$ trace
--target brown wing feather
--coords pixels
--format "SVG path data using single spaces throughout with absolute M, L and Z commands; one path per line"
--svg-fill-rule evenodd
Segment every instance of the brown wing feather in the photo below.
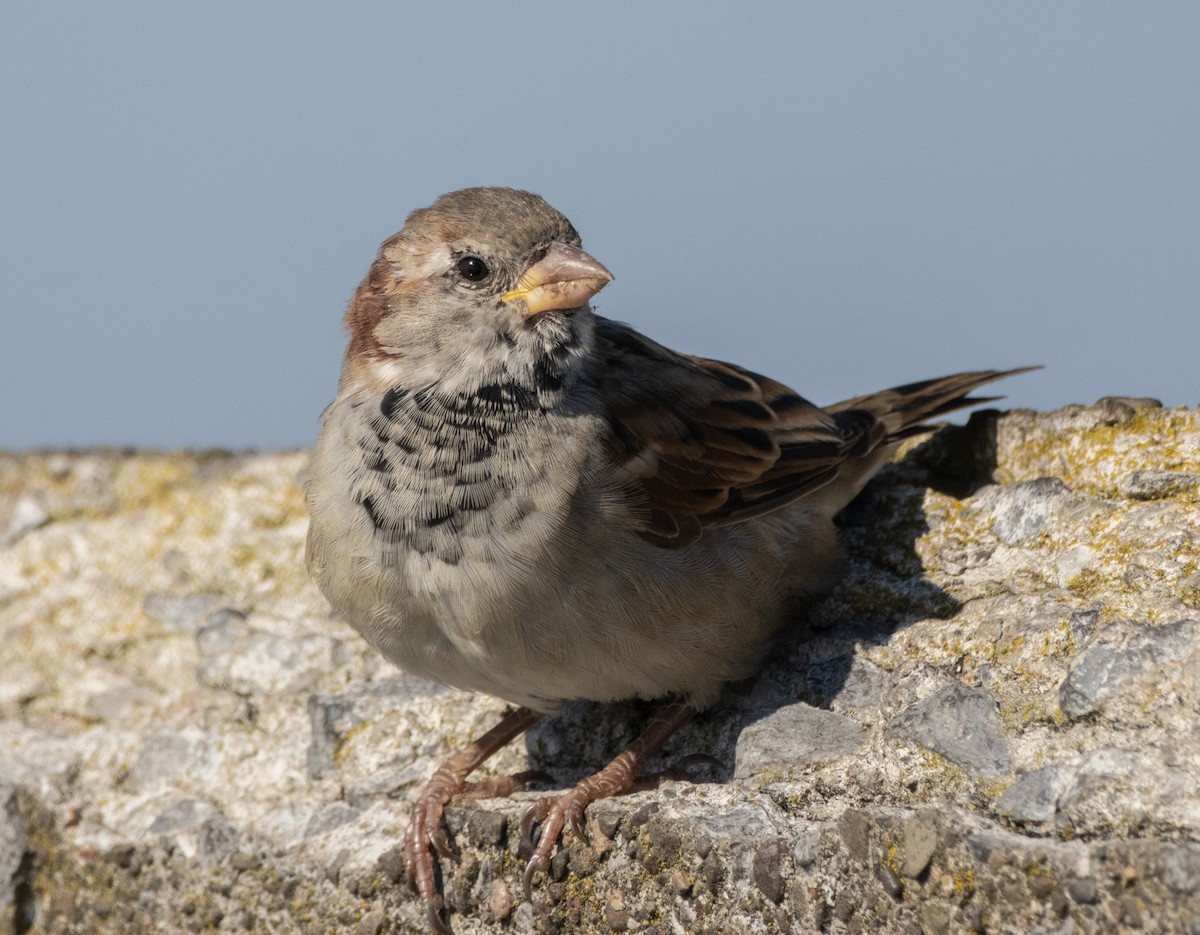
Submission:
M 695 540 L 704 525 L 738 521 L 772 510 L 832 480 L 840 463 L 872 433 L 885 434 L 872 419 L 832 417 L 778 382 L 731 364 L 678 354 L 617 323 L 598 320 L 598 344 L 602 364 L 598 375 L 608 407 L 614 445 L 613 458 L 645 500 L 648 518 L 642 534 L 653 541 L 677 547 Z
M 613 460 L 629 486 L 645 503 L 645 517 L 639 535 L 665 547 L 681 548 L 698 538 L 704 526 L 733 523 L 769 513 L 836 481 L 854 490 L 861 484 L 855 474 L 870 475 L 882 462 L 881 447 L 930 428 L 924 421 L 988 399 L 972 399 L 966 394 L 980 385 L 1024 370 L 965 373 L 898 387 L 819 408 L 779 382 L 728 363 L 675 353 L 621 324 L 597 318 L 597 349 L 601 364 L 596 378 L 608 406 Z

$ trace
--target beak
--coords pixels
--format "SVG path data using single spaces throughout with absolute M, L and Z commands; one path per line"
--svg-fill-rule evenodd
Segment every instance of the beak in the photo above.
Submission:
M 549 310 L 575 309 L 583 305 L 613 279 L 612 274 L 600 263 L 581 249 L 555 241 L 545 257 L 525 271 L 516 288 L 500 297 L 505 304 L 524 299 L 527 317 Z

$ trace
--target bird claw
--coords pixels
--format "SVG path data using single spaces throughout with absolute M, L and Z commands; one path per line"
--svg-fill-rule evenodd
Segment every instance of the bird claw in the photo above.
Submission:
M 466 783 L 466 776 L 490 754 L 532 723 L 538 716 L 526 708 L 507 714 L 500 724 L 438 768 L 415 803 L 405 842 L 406 865 L 410 884 L 424 905 L 431 930 L 442 935 L 450 931 L 443 917 L 444 903 L 436 880 L 434 853 L 449 860 L 454 857 L 454 849 L 442 826 L 446 803 L 465 790 L 479 793 L 513 789 L 540 776 L 530 773 L 474 784 Z M 561 795 L 540 798 L 527 809 L 521 819 L 518 855 L 528 859 L 521 879 L 526 900 L 532 901 L 532 884 L 538 873 L 548 872 L 565 826 L 586 842 L 585 811 L 592 801 L 632 790 L 640 767 L 692 713 L 684 702 L 672 702 L 657 715 L 633 744 L 603 769 Z
M 518 856 L 522 858 L 531 857 L 534 852 L 541 835 L 541 828 L 537 826 L 544 821 L 549 811 L 549 805 L 552 800 L 548 798 L 541 798 L 536 801 L 524 812 L 520 824 L 520 838 L 518 846 Z
M 529 858 L 522 878 L 526 900 L 532 900 L 532 883 L 537 874 L 548 871 L 564 828 L 568 827 L 580 840 L 588 841 L 584 823 L 585 810 L 592 797 L 583 789 L 577 787 L 561 795 L 539 799 L 526 810 L 521 821 L 521 837 L 518 849 L 518 856 Z
M 459 856 L 457 850 L 450 840 L 448 836 L 439 824 L 433 831 L 429 832 L 428 837 L 429 842 L 441 858 L 448 860 L 457 860 Z
M 533 881 L 537 873 L 547 871 L 549 867 L 549 861 L 536 855 L 527 862 L 522 878 L 524 896 L 527 901 L 532 902 L 532 887 Z
M 431 930 L 436 935 L 453 935 L 443 917 L 443 901 L 439 894 L 434 900 L 426 902 L 426 914 L 428 923 Z
M 452 935 L 443 917 L 444 903 L 437 884 L 434 862 L 430 846 L 445 857 L 444 849 L 449 849 L 449 841 L 440 827 L 444 804 L 439 798 L 424 797 L 415 804 L 405 843 L 406 875 L 410 890 L 419 897 L 424 905 L 430 930 L 438 935 Z M 429 830 L 431 822 L 434 830 Z
M 445 905 L 437 875 L 439 868 L 435 855 L 444 860 L 458 860 L 456 849 L 443 826 L 445 807 L 452 799 L 466 791 L 483 789 L 492 790 L 519 787 L 527 780 L 522 775 L 478 783 L 468 783 L 465 778 L 489 757 L 537 720 L 539 715 L 525 707 L 507 712 L 499 723 L 461 750 L 449 757 L 438 767 L 414 802 L 404 841 L 405 868 L 408 884 L 424 906 L 430 930 L 441 935 L 451 935 L 444 915 Z
M 439 935 L 450 935 L 443 917 L 444 903 L 436 885 L 433 852 L 445 859 L 457 859 L 457 853 L 442 825 L 445 805 L 454 793 L 448 788 L 427 791 L 415 805 L 405 845 L 407 873 L 410 887 L 422 900 L 431 929 Z M 528 858 L 522 877 L 525 899 L 532 901 L 533 882 L 537 875 L 548 871 L 565 826 L 582 840 L 588 841 L 584 819 L 586 807 L 592 798 L 587 791 L 577 787 L 564 794 L 538 799 L 522 814 L 518 856 Z
M 410 889 L 422 898 L 428 908 L 436 901 L 440 904 L 441 900 L 436 883 L 433 857 L 430 848 L 443 857 L 453 857 L 450 841 L 441 827 L 445 803 L 451 796 L 437 789 L 437 794 L 426 793 L 414 804 L 405 842 L 405 854 L 406 876 Z
M 566 811 L 566 817 L 567 825 L 575 836 L 585 843 L 589 842 L 589 838 L 584 821 L 584 808 L 576 804 L 571 804 Z
M 407 882 L 410 890 L 420 898 L 425 908 L 430 929 L 438 935 L 450 935 L 450 930 L 444 918 L 444 903 L 437 877 L 437 867 L 434 856 L 449 861 L 457 860 L 459 855 L 443 824 L 445 807 L 466 785 L 462 778 L 449 773 L 436 773 L 414 804 L 405 840 L 405 861 Z

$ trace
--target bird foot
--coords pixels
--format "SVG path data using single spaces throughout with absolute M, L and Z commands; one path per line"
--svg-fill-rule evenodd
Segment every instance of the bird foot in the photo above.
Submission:
M 448 935 L 449 930 L 442 916 L 444 904 L 435 873 L 433 851 L 445 860 L 457 857 L 443 826 L 443 817 L 446 804 L 466 787 L 464 779 L 443 766 L 438 769 L 423 790 L 413 808 L 405 839 L 405 858 L 409 887 L 421 898 L 431 930 L 442 935 Z
M 507 713 L 499 724 L 465 748 L 448 757 L 436 770 L 414 803 L 405 839 L 405 860 L 409 886 L 419 897 L 425 909 L 430 930 L 441 935 L 449 935 L 450 930 L 444 918 L 444 902 L 437 879 L 434 854 L 446 861 L 457 859 L 457 853 L 444 828 L 443 819 L 446 805 L 459 794 L 480 797 L 508 795 L 544 774 L 525 773 L 472 783 L 465 778 L 486 759 L 537 720 L 539 714 L 523 708 Z
M 522 879 L 525 898 L 532 901 L 532 883 L 538 873 L 547 872 L 564 828 L 568 826 L 579 839 L 588 840 L 583 821 L 586 807 L 594 800 L 621 793 L 619 789 L 609 792 L 597 792 L 586 784 L 602 774 L 597 773 L 563 795 L 543 797 L 528 808 L 521 821 L 521 838 L 518 847 L 518 856 L 528 859 Z
M 493 729 L 441 763 L 414 803 L 405 841 L 405 855 L 409 884 L 424 905 L 430 929 L 439 935 L 450 935 L 444 916 L 444 901 L 437 881 L 434 854 L 446 861 L 458 857 L 443 825 L 445 806 L 455 797 L 463 794 L 478 797 L 506 795 L 524 788 L 528 782 L 550 779 L 544 773 L 528 772 L 470 784 L 465 778 L 493 753 L 532 724 L 540 715 L 524 707 L 506 715 Z M 526 899 L 532 899 L 532 882 L 539 872 L 547 872 L 565 826 L 585 841 L 584 813 L 591 802 L 631 791 L 646 762 L 693 712 L 686 703 L 678 701 L 667 704 L 651 721 L 635 741 L 603 769 L 586 778 L 568 792 L 539 799 L 526 812 L 521 823 L 521 839 L 518 853 L 529 858 L 522 878 Z
M 601 770 L 587 777 L 566 793 L 540 798 L 526 811 L 522 819 L 518 855 L 529 858 L 522 879 L 526 899 L 532 900 L 532 883 L 537 874 L 548 871 L 562 832 L 568 826 L 580 840 L 587 840 L 584 822 L 585 809 L 594 801 L 634 791 L 638 784 L 638 777 L 646 762 L 680 726 L 690 718 L 693 711 L 686 703 L 676 701 L 662 709 L 633 743 Z

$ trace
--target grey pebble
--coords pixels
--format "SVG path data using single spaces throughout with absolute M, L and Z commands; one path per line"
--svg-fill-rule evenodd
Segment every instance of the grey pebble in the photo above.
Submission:
M 1163 860 L 1165 881 L 1172 891 L 1179 894 L 1190 894 L 1200 890 L 1200 844 L 1183 844 L 1166 848 Z
M 1100 709 L 1105 701 L 1117 694 L 1130 679 L 1153 665 L 1164 663 L 1187 655 L 1200 636 L 1200 626 L 1194 620 L 1187 619 L 1156 627 L 1127 624 L 1113 624 L 1098 633 L 1094 644 L 1082 652 L 1075 661 L 1059 689 L 1059 703 L 1063 713 L 1072 718 L 1082 717 Z
M 861 726 L 850 718 L 797 702 L 777 709 L 744 729 L 737 741 L 735 757 L 735 779 L 754 778 L 769 769 L 784 779 L 796 770 L 815 763 L 854 753 L 861 748 L 867 736 Z
M 447 690 L 417 677 L 404 675 L 355 686 L 344 691 L 329 694 L 317 693 L 309 696 L 306 703 L 311 738 L 306 754 L 309 779 L 319 778 L 332 770 L 335 764 L 334 755 L 348 734 L 361 724 L 390 712 L 403 710 L 417 699 L 433 694 L 442 694 Z M 420 765 L 415 776 L 407 764 L 392 770 L 386 770 L 365 779 L 353 791 L 354 797 L 390 794 L 413 783 L 420 778 Z
M 382 930 L 385 920 L 385 914 L 380 910 L 372 910 L 364 915 L 359 921 L 355 929 L 355 935 L 378 935 Z
M 776 904 L 781 903 L 785 890 L 783 871 L 783 864 L 787 849 L 783 840 L 767 841 L 756 848 L 752 860 L 751 877 L 754 884 L 767 899 Z
M 915 817 L 905 824 L 902 841 L 902 850 L 903 860 L 901 871 L 905 877 L 914 879 L 920 876 L 929 865 L 938 844 L 938 831 L 932 822 L 920 817 Z
M 214 595 L 208 594 L 174 595 L 157 593 L 152 593 L 147 595 L 143 601 L 143 611 L 152 619 L 169 629 L 185 631 L 198 631 L 206 621 L 210 610 L 217 600 Z
M 902 896 L 904 889 L 904 885 L 899 875 L 889 865 L 881 864 L 877 875 L 880 882 L 888 896 L 894 899 L 898 899 Z
M 999 796 L 995 803 L 995 812 L 1021 822 L 1043 822 L 1052 818 L 1056 810 L 1060 771 L 1058 766 L 1050 765 L 1023 775 Z
M 887 730 L 888 736 L 918 743 L 962 767 L 990 777 L 1006 775 L 1012 768 L 1007 742 L 1000 732 L 1001 724 L 994 700 L 984 691 L 953 682 L 901 712 L 891 722 Z
M 356 819 L 361 811 L 343 802 L 332 802 L 312 814 L 307 822 L 304 833 L 304 838 L 309 839 L 329 832 Z
M 1129 498 L 1139 500 L 1158 500 L 1193 493 L 1200 487 L 1200 474 L 1193 473 L 1149 470 L 1139 470 L 1131 474 L 1125 483 L 1125 493 Z
M 1070 496 L 1070 491 L 1060 479 L 1053 477 L 1043 477 L 1028 481 L 990 489 L 991 508 L 994 514 L 992 530 L 999 540 L 1008 545 L 1019 545 L 1034 538 L 1057 509 L 1061 500 Z

